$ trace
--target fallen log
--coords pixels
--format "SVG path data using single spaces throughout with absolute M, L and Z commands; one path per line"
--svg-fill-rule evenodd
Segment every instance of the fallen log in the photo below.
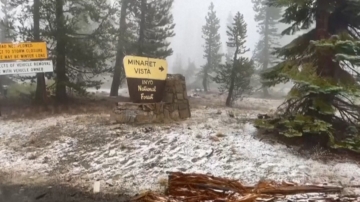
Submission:
M 289 195 L 307 193 L 340 193 L 343 189 L 342 187 L 330 186 L 325 186 L 307 185 L 299 185 L 301 186 L 283 187 L 259 189 L 255 191 L 260 194 L 274 195 L 278 194 L 285 195 Z
M 187 174 L 179 172 L 170 172 L 168 176 L 168 183 L 167 196 L 153 192 L 148 192 L 136 197 L 131 201 L 136 202 L 203 202 L 207 201 L 226 202 L 251 202 L 259 200 L 264 201 L 271 201 L 279 197 L 284 197 L 288 195 L 292 195 L 310 193 L 340 193 L 343 191 L 343 187 L 333 186 L 307 185 L 300 185 L 292 183 L 277 183 L 273 181 L 261 181 L 254 186 L 243 186 L 240 182 L 233 180 L 201 174 Z
M 179 172 L 170 172 L 168 178 L 168 191 L 169 195 L 175 198 L 180 198 L 184 201 L 190 201 L 223 200 L 228 201 L 235 200 L 240 201 L 249 199 L 250 198 L 254 199 L 259 198 L 271 198 L 275 195 L 291 195 L 307 193 L 340 193 L 343 189 L 342 187 L 334 186 L 304 185 L 300 185 L 289 183 L 278 183 L 271 181 L 262 181 L 254 186 L 243 186 L 240 182 L 233 180 L 201 174 L 186 174 Z M 196 199 L 197 200 L 191 200 L 189 199 Z

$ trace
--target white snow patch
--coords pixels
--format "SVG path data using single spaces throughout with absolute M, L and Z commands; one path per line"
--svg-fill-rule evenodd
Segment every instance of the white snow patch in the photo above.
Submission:
M 346 184 L 354 179 L 351 183 L 360 185 L 360 167 L 355 163 L 342 163 L 331 161 L 326 163 L 305 158 L 295 155 L 293 149 L 277 144 L 273 145 L 260 141 L 253 136 L 256 130 L 250 123 L 243 124 L 239 119 L 229 117 L 225 108 L 218 109 L 197 109 L 192 111 L 192 118 L 186 121 L 170 125 L 153 125 L 153 132 L 144 133 L 143 127 L 134 127 L 123 125 L 119 129 L 113 130 L 104 125 L 95 125 L 89 122 L 88 125 L 78 122 L 75 116 L 67 117 L 55 117 L 37 121 L 24 121 L 20 122 L 0 121 L 1 128 L 0 137 L 9 137 L 22 134 L 25 138 L 35 130 L 40 130 L 60 122 L 60 129 L 64 129 L 64 137 L 48 146 L 42 149 L 42 155 L 33 161 L 20 152 L 11 150 L 7 145 L 0 144 L 0 170 L 14 170 L 24 172 L 41 172 L 45 174 L 58 166 L 59 161 L 69 159 L 75 159 L 67 165 L 68 175 L 95 180 L 111 180 L 116 184 L 128 188 L 135 193 L 142 190 L 159 188 L 159 179 L 166 178 L 166 171 L 175 171 L 205 173 L 239 180 L 246 184 L 254 184 L 263 178 L 279 181 L 286 180 L 301 182 L 336 182 L 340 181 Z M 85 138 L 100 137 L 104 139 L 104 143 L 96 146 L 88 145 L 92 151 L 80 151 L 82 138 L 76 136 L 66 137 L 70 130 L 80 132 L 80 128 L 86 134 Z M 255 112 L 233 109 L 239 118 L 246 116 L 250 118 L 256 116 Z M 221 132 L 225 137 L 218 137 L 218 142 L 212 138 Z M 48 161 L 42 162 L 46 155 Z M 61 123 L 67 123 L 64 127 Z M 216 112 L 220 110 L 221 114 Z
M 97 89 L 93 88 L 89 88 L 88 90 L 87 88 L 87 92 L 91 93 L 104 94 L 109 95 L 110 93 L 110 89 L 108 88 L 103 88 Z M 121 96 L 127 97 L 129 96 L 128 89 L 126 88 L 121 88 L 120 90 L 119 88 L 118 94 Z

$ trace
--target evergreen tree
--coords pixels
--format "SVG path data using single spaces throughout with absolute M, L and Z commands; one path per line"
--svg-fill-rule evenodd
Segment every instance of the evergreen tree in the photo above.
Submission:
M 220 25 L 220 19 L 216 16 L 216 12 L 214 9 L 214 5 L 212 2 L 209 7 L 208 13 L 206 17 L 206 24 L 202 27 L 203 37 L 205 41 L 204 50 L 204 57 L 206 60 L 206 64 L 202 68 L 200 74 L 202 77 L 202 81 L 203 87 L 205 92 L 208 91 L 208 85 L 210 81 L 210 77 L 212 72 L 219 66 L 221 62 L 222 56 L 219 52 L 222 44 L 221 44 L 219 31 Z
M 169 47 L 170 45 L 168 39 L 174 36 L 174 29 L 175 25 L 173 21 L 173 17 L 171 11 L 173 0 L 161 0 L 157 1 L 139 0 L 121 0 L 121 7 L 119 23 L 120 23 L 117 33 L 118 42 L 116 60 L 115 64 L 113 81 L 111 89 L 111 96 L 116 96 L 122 79 L 125 76 L 122 61 L 126 54 L 134 55 L 157 58 L 165 58 L 173 54 L 173 50 Z
M 11 9 L 8 0 L 0 0 L 0 9 L 2 14 L 0 17 L 1 18 L 0 25 L 0 41 L 3 43 L 8 41 L 9 39 L 9 31 L 8 26 L 9 12 Z
M 173 50 L 169 47 L 171 42 L 168 42 L 169 38 L 175 36 L 174 29 L 175 25 L 171 11 L 174 0 L 159 0 L 155 1 L 143 0 L 134 0 L 135 7 L 133 10 L 135 14 L 136 21 L 140 22 L 139 23 L 138 28 L 138 39 L 135 45 L 137 48 L 136 54 L 140 56 L 165 59 L 167 57 L 173 55 Z
M 180 74 L 184 75 L 184 71 L 185 72 L 183 67 L 181 55 L 180 54 L 176 54 L 175 60 L 172 68 L 174 73 L 176 74 Z
M 196 66 L 194 62 L 189 59 L 188 60 L 188 64 L 186 70 L 184 71 L 184 75 L 186 79 L 187 84 L 188 83 L 190 83 L 194 82 L 194 78 L 196 70 Z
M 226 63 L 231 63 L 235 50 L 235 47 L 232 47 L 226 46 L 226 51 L 227 51 L 225 55 L 226 59 Z M 234 16 L 230 13 L 228 16 L 227 21 L 227 25 L 226 23 L 227 28 L 233 28 L 233 22 Z
M 232 60 L 231 62 L 224 65 L 220 65 L 216 72 L 216 76 L 214 79 L 215 82 L 221 84 L 220 91 L 228 91 L 228 95 L 226 101 L 226 106 L 231 106 L 233 102 L 236 98 L 240 98 L 245 92 L 249 92 L 251 90 L 250 83 L 250 79 L 254 71 L 253 61 L 240 55 L 242 55 L 250 50 L 245 46 L 247 35 L 247 25 L 244 20 L 243 16 L 239 11 L 235 16 L 233 20 L 232 26 L 228 26 L 227 34 L 228 38 L 227 46 L 235 49 Z
M 260 39 L 257 43 L 254 52 L 254 59 L 258 64 L 262 70 L 266 70 L 273 60 L 273 58 L 270 50 L 278 46 L 277 39 L 279 36 L 276 26 L 281 17 L 281 9 L 277 7 L 273 7 L 266 5 L 267 0 L 252 0 L 254 6 L 253 8 L 256 13 L 255 17 L 255 21 L 258 22 L 258 32 L 260 35 Z M 264 85 L 263 90 L 264 96 L 268 96 L 269 94 L 267 89 Z
M 7 42 L 8 40 L 9 35 L 8 32 L 9 29 L 7 27 L 8 23 L 8 19 L 9 13 L 8 14 L 9 7 L 8 0 L 1 0 L 0 3 L 1 4 L 0 6 L 2 15 L 0 16 L 1 20 L 0 25 L 0 42 L 3 43 Z M 3 86 L 5 82 L 2 81 L 5 80 L 6 75 L 0 75 L 0 93 L 1 95 L 4 91 L 4 90 Z
M 37 73 L 36 75 L 37 87 L 36 85 L 35 99 L 38 104 L 46 104 L 46 96 L 47 98 L 46 87 L 45 77 L 44 73 Z M 33 41 L 35 42 L 39 42 L 41 41 L 40 36 L 40 0 L 34 0 L 33 3 Z
M 79 93 L 85 93 L 85 88 L 90 87 L 99 87 L 102 81 L 93 81 L 92 78 L 104 72 L 108 72 L 112 69 L 106 61 L 114 57 L 113 33 L 111 33 L 112 28 L 112 16 L 116 10 L 110 6 L 106 0 L 96 0 L 92 1 L 78 0 L 42 0 L 40 6 L 40 38 L 48 43 L 49 57 L 53 60 L 55 67 L 56 97 L 59 102 L 66 102 L 67 98 L 66 88 L 74 88 Z M 15 35 L 16 39 L 20 41 L 27 41 L 34 38 L 33 23 L 28 20 L 32 18 L 33 5 L 26 4 L 26 0 L 8 0 L 11 6 L 22 11 L 12 15 L 10 22 L 19 21 L 20 25 L 11 24 L 10 27 Z M 85 78 L 82 82 L 75 83 L 80 74 Z
M 271 132 L 289 137 L 310 137 L 317 142 L 326 143 L 334 148 L 346 148 L 360 153 L 360 140 L 359 136 L 360 124 L 360 109 L 358 105 L 354 104 L 360 95 L 359 85 L 351 73 L 358 64 L 359 52 L 359 34 L 353 30 L 360 29 L 359 15 L 360 2 L 348 0 L 309 0 L 305 1 L 289 0 L 271 0 L 269 5 L 287 8 L 281 21 L 291 24 L 282 34 L 292 34 L 299 30 L 304 30 L 316 25 L 313 29 L 295 39 L 291 43 L 276 51 L 277 55 L 285 60 L 267 71 L 262 75 L 268 85 L 272 85 L 282 82 L 293 81 L 295 85 L 289 93 L 288 99 L 280 106 L 276 114 L 272 117 L 260 117 L 256 122 L 257 127 Z
M 123 79 L 124 79 L 125 75 L 123 64 L 123 60 L 125 56 L 125 53 L 128 52 L 128 47 L 127 49 L 129 42 L 129 34 L 131 37 L 131 30 L 127 28 L 129 27 L 129 23 L 126 22 L 128 17 L 129 12 L 128 9 L 131 5 L 131 0 L 121 0 L 120 3 L 121 7 L 120 11 L 119 26 L 117 32 L 118 33 L 117 38 L 117 43 L 116 56 L 114 70 L 112 83 L 111 87 L 110 96 L 118 96 L 118 91 Z

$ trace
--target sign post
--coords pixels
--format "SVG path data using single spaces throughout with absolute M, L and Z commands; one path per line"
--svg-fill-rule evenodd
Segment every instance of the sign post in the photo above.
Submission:
M 128 87 L 130 98 L 134 103 L 156 103 L 162 101 L 164 89 L 168 71 L 168 66 L 166 60 L 143 57 L 131 56 L 126 56 L 123 61 Z
M 48 59 L 47 47 L 45 42 L 22 42 L 20 43 L 0 43 L 0 75 L 17 74 L 41 73 L 48 72 L 53 72 L 53 64 L 51 60 L 45 60 Z M 36 61 L 30 61 L 32 60 L 38 60 Z M 6 95 L 6 89 L 5 92 Z M 0 114 L 1 117 L 1 111 Z

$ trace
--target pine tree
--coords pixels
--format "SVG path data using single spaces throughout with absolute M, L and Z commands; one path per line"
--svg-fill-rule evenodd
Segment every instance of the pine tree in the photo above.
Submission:
M 173 51 L 170 46 L 169 38 L 175 36 L 174 30 L 175 26 L 174 20 L 171 11 L 174 0 L 159 0 L 155 1 L 143 0 L 134 0 L 135 7 L 134 11 L 136 20 L 139 22 L 138 28 L 139 32 L 138 40 L 135 45 L 137 48 L 137 55 L 140 56 L 148 57 L 165 59 L 167 57 L 172 55 Z
M 7 42 L 9 37 L 8 28 L 8 21 L 9 15 L 8 10 L 10 10 L 9 7 L 8 0 L 1 0 L 0 3 L 2 16 L 0 16 L 1 20 L 0 25 L 0 42 L 3 43 Z M 4 91 L 4 90 L 3 86 L 5 82 L 2 82 L 6 79 L 5 77 L 7 76 L 3 75 L 0 75 L 0 93 L 1 95 Z
M 2 14 L 0 17 L 1 18 L 0 27 L 1 32 L 0 35 L 0 41 L 3 43 L 8 41 L 9 37 L 8 21 L 9 17 L 9 10 L 11 10 L 8 0 L 0 0 L 1 8 L 1 10 L 0 8 Z
M 260 35 L 260 39 L 257 43 L 254 52 L 254 59 L 258 64 L 262 70 L 266 70 L 271 63 L 274 62 L 274 58 L 272 57 L 271 50 L 277 46 L 278 46 L 277 40 L 279 36 L 278 32 L 276 27 L 281 17 L 281 9 L 277 7 L 271 7 L 266 4 L 267 0 L 252 0 L 254 6 L 253 8 L 256 13 L 255 17 L 255 21 L 258 22 L 258 32 Z M 265 97 L 269 95 L 267 88 L 263 85 L 263 93 Z
M 205 92 L 209 91 L 208 90 L 208 85 L 211 79 L 210 77 L 212 72 L 219 66 L 221 62 L 222 56 L 219 52 L 222 44 L 221 44 L 219 31 L 220 25 L 220 19 L 216 16 L 216 12 L 214 9 L 214 5 L 212 2 L 209 7 L 208 13 L 206 17 L 206 24 L 202 27 L 203 37 L 205 41 L 204 50 L 204 57 L 206 60 L 206 64 L 202 68 L 200 74 L 202 77 L 202 84 Z
M 46 104 L 46 95 L 47 97 L 46 89 L 45 74 L 43 73 L 37 73 L 36 75 L 37 87 L 36 85 L 35 99 L 38 104 Z M 40 0 L 34 0 L 33 3 L 33 41 L 35 42 L 39 42 L 41 41 L 40 36 Z
M 184 70 L 182 62 L 182 58 L 180 54 L 176 54 L 175 60 L 173 65 L 172 68 L 174 73 L 177 74 L 184 74 L 185 71 Z
M 226 51 L 227 51 L 225 55 L 226 59 L 226 63 L 231 63 L 235 50 L 235 47 L 232 47 L 226 46 Z M 227 28 L 233 28 L 233 22 L 234 16 L 230 13 L 228 16 L 227 21 L 227 25 L 226 23 Z
M 118 91 L 121 84 L 125 76 L 124 73 L 123 60 L 127 51 L 127 45 L 129 42 L 128 36 L 129 32 L 131 33 L 129 29 L 128 30 L 129 23 L 126 22 L 128 17 L 129 12 L 128 9 L 131 5 L 130 6 L 131 2 L 130 0 L 121 0 L 120 2 L 121 8 L 120 12 L 119 25 L 117 32 L 118 33 L 117 38 L 117 46 L 115 64 L 114 69 L 113 78 L 111 86 L 110 96 L 118 96 Z
M 196 66 L 194 62 L 189 59 L 188 60 L 188 64 L 186 70 L 184 71 L 184 75 L 186 79 L 187 84 L 188 83 L 190 83 L 194 82 L 194 78 L 196 70 Z
M 250 50 L 245 46 L 247 35 L 247 25 L 242 14 L 238 12 L 233 19 L 232 26 L 228 26 L 227 34 L 228 38 L 227 46 L 235 49 L 234 53 L 230 62 L 220 66 L 216 71 L 216 76 L 214 79 L 215 82 L 221 84 L 220 91 L 228 91 L 228 95 L 226 101 L 226 106 L 231 106 L 234 100 L 241 97 L 245 93 L 251 91 L 250 83 L 250 79 L 254 71 L 254 66 L 252 61 L 242 55 Z
M 360 107 L 354 103 L 360 96 L 360 86 L 352 75 L 355 65 L 358 65 L 360 36 L 354 29 L 360 29 L 360 24 L 358 20 L 358 14 L 360 10 L 360 2 L 348 0 L 309 0 L 305 1 L 287 0 L 271 0 L 270 5 L 286 8 L 281 21 L 291 24 L 282 34 L 292 34 L 301 29 L 305 30 L 315 25 L 313 29 L 295 39 L 289 44 L 277 50 L 277 55 L 286 60 L 266 71 L 262 76 L 268 84 L 272 85 L 282 82 L 293 81 L 295 85 L 289 93 L 287 100 L 280 106 L 276 114 L 272 117 L 260 117 L 256 122 L 256 126 L 267 131 L 291 137 L 309 137 L 317 142 L 326 143 L 334 148 L 346 148 L 360 153 L 360 140 L 359 136 L 360 126 Z
M 67 98 L 67 88 L 71 88 L 82 94 L 87 92 L 85 88 L 90 87 L 99 87 L 102 82 L 98 80 L 92 80 L 92 78 L 102 73 L 111 71 L 111 68 L 107 61 L 114 57 L 114 34 L 110 32 L 113 30 L 112 23 L 113 15 L 116 10 L 105 0 L 96 0 L 92 1 L 80 0 L 66 0 L 41 0 L 40 9 L 40 38 L 48 43 L 49 57 L 53 60 L 55 68 L 56 97 L 59 102 L 66 102 Z M 13 24 L 9 26 L 19 41 L 28 41 L 28 39 L 33 39 L 33 25 L 29 25 L 26 21 L 32 18 L 32 5 L 25 4 L 26 0 L 9 0 L 10 4 L 13 8 L 21 9 L 23 12 L 11 16 L 10 22 L 19 21 L 20 25 Z M 80 75 L 84 78 L 83 82 L 76 82 Z
M 173 54 L 173 50 L 169 47 L 170 45 L 168 39 L 174 36 L 174 29 L 175 25 L 173 21 L 173 17 L 171 11 L 173 0 L 161 0 L 157 1 L 139 0 L 121 0 L 120 23 L 117 36 L 118 40 L 118 47 L 114 71 L 114 75 L 111 90 L 111 96 L 117 96 L 118 89 L 122 79 L 125 76 L 122 61 L 125 55 L 126 54 L 157 58 L 165 58 Z

